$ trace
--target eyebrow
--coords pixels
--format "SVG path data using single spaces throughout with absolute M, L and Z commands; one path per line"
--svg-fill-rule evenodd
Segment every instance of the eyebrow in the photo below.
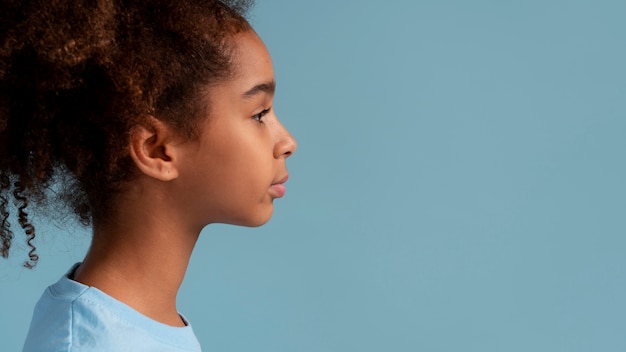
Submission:
M 266 93 L 270 95 L 274 95 L 276 84 L 274 80 L 256 85 L 244 93 L 243 92 L 243 97 L 247 99 L 251 98 L 260 93 Z

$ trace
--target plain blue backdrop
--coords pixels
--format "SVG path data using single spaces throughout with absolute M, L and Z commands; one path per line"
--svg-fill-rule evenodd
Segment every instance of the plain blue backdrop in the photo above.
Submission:
M 313 352 L 324 351 L 626 351 L 626 2 L 606 0 L 486 1 L 435 0 L 427 1 L 299 1 L 259 0 L 250 19 L 272 53 L 278 85 L 275 107 L 284 124 L 299 141 L 299 149 L 289 161 L 290 177 L 286 198 L 277 201 L 275 215 L 267 226 L 252 229 L 212 224 L 203 231 L 179 297 L 179 308 L 191 321 L 205 351 Z M 32 272 L 19 266 L 27 254 L 19 239 L 12 259 L 0 261 L 1 350 L 20 350 L 35 303 L 44 288 L 84 255 L 90 233 L 70 223 L 55 225 L 39 217 L 41 263 Z

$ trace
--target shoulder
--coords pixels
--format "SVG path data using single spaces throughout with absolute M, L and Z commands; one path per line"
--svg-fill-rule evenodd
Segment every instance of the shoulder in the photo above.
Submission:
M 28 335 L 24 347 L 24 351 L 101 351 L 105 350 L 116 351 L 200 351 L 200 346 L 190 326 L 182 328 L 171 327 L 151 320 L 99 290 L 74 281 L 65 276 L 60 281 L 46 289 L 36 306 Z

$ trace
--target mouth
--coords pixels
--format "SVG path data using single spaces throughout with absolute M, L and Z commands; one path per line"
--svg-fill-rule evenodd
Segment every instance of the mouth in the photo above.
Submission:
M 288 174 L 286 176 L 279 180 L 279 181 L 272 183 L 270 187 L 270 191 L 274 194 L 275 198 L 279 198 L 283 197 L 286 191 L 285 185 L 283 185 L 287 182 L 288 178 Z

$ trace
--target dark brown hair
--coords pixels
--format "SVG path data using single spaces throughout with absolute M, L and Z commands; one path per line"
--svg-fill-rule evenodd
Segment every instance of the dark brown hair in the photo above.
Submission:
M 174 126 L 191 139 L 199 117 L 206 115 L 208 102 L 202 98 L 203 88 L 232 76 L 230 39 L 236 33 L 251 29 L 243 15 L 251 1 L 182 0 L 133 1 L 129 0 L 53 0 L 3 1 L 0 10 L 4 17 L 0 27 L 0 254 L 7 258 L 13 237 L 9 219 L 12 199 L 17 213 L 17 221 L 25 233 L 30 252 L 25 266 L 33 267 L 38 259 L 33 241 L 36 232 L 25 209 L 32 204 L 40 205 L 59 200 L 73 210 L 83 224 L 87 225 L 107 214 L 113 196 L 135 171 L 127 150 L 129 130 L 148 116 L 153 116 Z

